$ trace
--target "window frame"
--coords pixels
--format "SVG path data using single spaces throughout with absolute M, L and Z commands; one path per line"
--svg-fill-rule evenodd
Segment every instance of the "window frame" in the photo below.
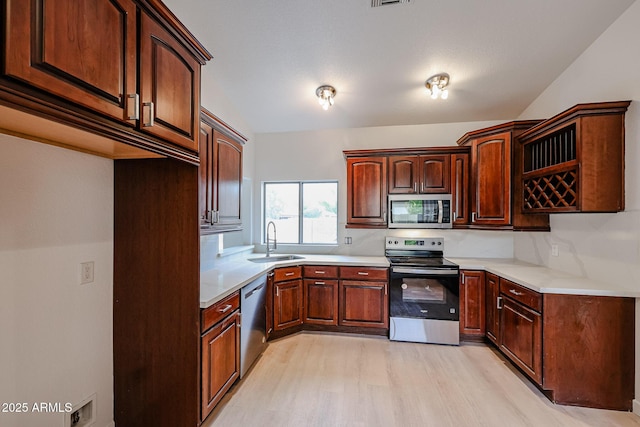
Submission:
M 339 205 L 339 180 L 335 179 L 323 179 L 321 180 L 292 180 L 262 181 L 262 192 L 261 196 L 262 200 L 261 207 L 262 207 L 261 224 L 261 244 L 266 244 L 266 230 L 267 222 L 266 214 L 267 210 L 266 205 L 267 200 L 266 195 L 266 187 L 270 184 L 298 184 L 298 241 L 293 243 L 287 242 L 282 242 L 283 245 L 319 246 L 338 246 L 338 227 L 339 223 L 338 219 Z M 324 184 L 332 183 L 336 185 L 336 215 L 335 219 L 336 241 L 332 243 L 303 243 L 304 230 L 303 226 L 304 220 L 304 211 L 303 184 Z

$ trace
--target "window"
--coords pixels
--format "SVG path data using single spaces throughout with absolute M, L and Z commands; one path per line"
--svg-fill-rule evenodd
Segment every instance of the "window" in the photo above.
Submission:
M 287 244 L 337 244 L 337 191 L 338 183 L 334 181 L 314 182 L 264 182 L 263 200 L 264 204 L 263 231 L 269 222 L 273 221 L 277 229 L 277 242 Z

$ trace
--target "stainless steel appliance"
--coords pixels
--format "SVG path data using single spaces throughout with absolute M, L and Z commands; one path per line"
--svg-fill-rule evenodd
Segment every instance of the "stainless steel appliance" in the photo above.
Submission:
M 444 238 L 414 238 L 386 236 L 385 254 L 391 264 L 389 289 L 390 313 L 390 340 L 459 345 L 459 266 L 443 258 L 444 246 Z
M 241 300 L 240 305 L 242 320 L 240 331 L 240 378 L 242 378 L 266 347 L 266 318 L 265 313 L 266 291 L 266 287 L 267 276 L 263 275 L 252 281 L 241 289 Z
M 419 195 L 388 195 L 388 211 L 389 217 L 388 224 L 388 228 L 452 228 L 452 210 L 451 208 L 452 198 L 451 194 L 423 194 Z

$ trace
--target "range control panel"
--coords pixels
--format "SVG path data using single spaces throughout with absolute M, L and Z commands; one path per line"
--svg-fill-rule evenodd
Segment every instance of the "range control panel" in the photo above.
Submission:
M 408 250 L 432 250 L 443 251 L 444 247 L 444 238 L 439 237 L 423 238 L 398 237 L 396 236 L 387 236 L 385 246 L 386 249 Z

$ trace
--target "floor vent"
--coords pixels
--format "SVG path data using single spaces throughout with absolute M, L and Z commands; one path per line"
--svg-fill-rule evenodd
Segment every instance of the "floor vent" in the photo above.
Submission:
M 371 8 L 372 7 L 378 7 L 388 5 L 410 3 L 413 1 L 411 0 L 372 0 Z

